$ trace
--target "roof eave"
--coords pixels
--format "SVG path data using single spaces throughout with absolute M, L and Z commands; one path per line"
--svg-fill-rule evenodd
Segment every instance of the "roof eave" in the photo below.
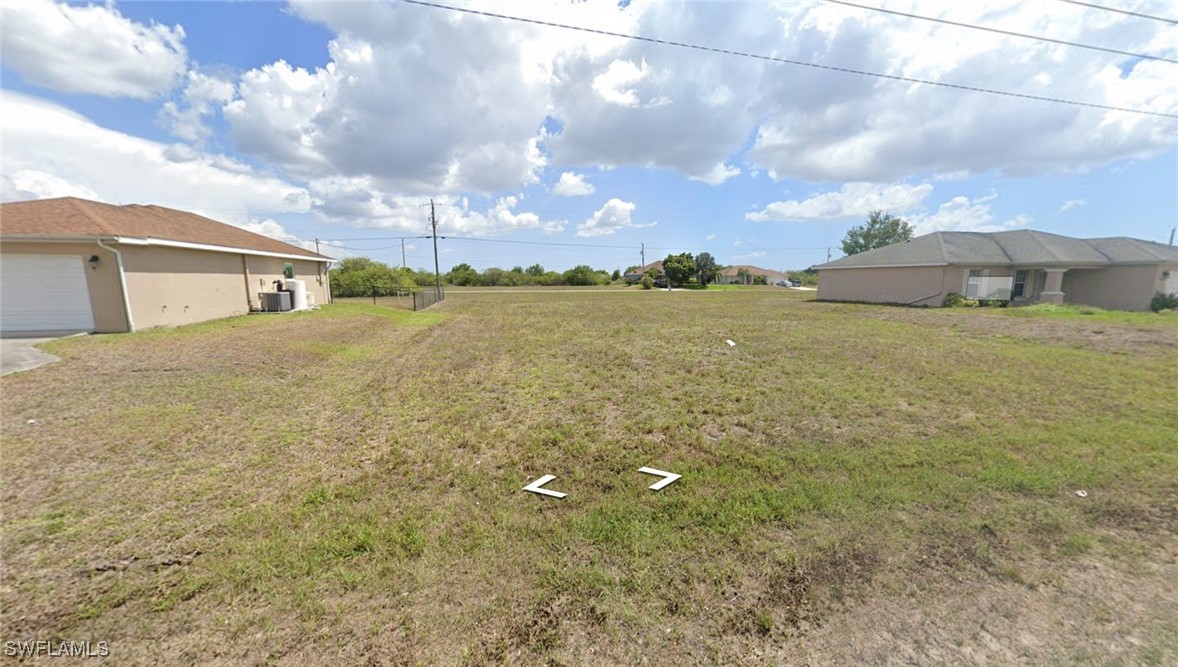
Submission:
M 68 243 L 87 242 L 91 243 L 101 240 L 132 246 L 157 246 L 252 255 L 329 263 L 336 259 L 324 255 L 284 253 L 254 249 L 177 241 L 147 237 L 132 237 L 103 235 L 81 236 L 27 235 L 0 234 L 0 241 L 49 242 Z

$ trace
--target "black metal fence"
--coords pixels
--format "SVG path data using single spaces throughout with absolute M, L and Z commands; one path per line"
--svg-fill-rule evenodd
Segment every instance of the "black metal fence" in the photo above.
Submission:
M 445 292 L 444 287 L 438 287 L 434 288 L 425 288 L 412 292 L 413 300 L 413 310 L 418 311 L 423 310 L 445 299 Z

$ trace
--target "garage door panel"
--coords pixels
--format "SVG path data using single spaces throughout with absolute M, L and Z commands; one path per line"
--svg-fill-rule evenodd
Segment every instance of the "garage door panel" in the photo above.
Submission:
M 79 256 L 55 255 L 20 255 L 6 254 L 0 260 L 0 331 L 7 332 L 36 331 L 93 331 L 94 325 L 83 259 Z

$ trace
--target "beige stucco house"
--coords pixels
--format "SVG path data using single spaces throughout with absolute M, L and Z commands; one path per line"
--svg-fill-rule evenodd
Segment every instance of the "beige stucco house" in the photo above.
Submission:
M 758 278 L 762 279 L 765 284 L 771 285 L 782 280 L 788 280 L 788 276 L 781 272 L 750 265 L 733 265 L 720 271 L 719 284 L 751 284 L 758 283 Z
M 940 307 L 949 293 L 958 293 L 970 298 L 1010 301 L 1014 305 L 1037 303 L 1070 303 L 1125 310 L 1147 310 L 1156 292 L 1178 292 L 1178 247 L 1125 237 L 1081 239 L 1029 230 L 988 233 L 970 232 L 938 232 L 843 258 L 814 267 L 819 271 L 818 296 L 820 300 L 868 302 Z
M 173 326 L 249 313 L 260 308 L 259 293 L 274 291 L 274 283 L 288 272 L 305 283 L 309 299 L 320 304 L 329 302 L 328 257 L 195 214 L 157 206 L 103 204 L 72 197 L 0 204 L 0 333 L 57 332 L 127 332 L 162 326 Z

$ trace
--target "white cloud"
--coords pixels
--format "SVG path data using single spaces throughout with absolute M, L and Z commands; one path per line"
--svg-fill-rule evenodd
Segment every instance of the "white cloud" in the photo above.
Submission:
M 595 187 L 591 184 L 585 182 L 583 175 L 578 174 L 571 172 L 563 172 L 560 177 L 558 182 L 553 188 L 553 194 L 569 197 L 589 195 L 595 192 Z
M 710 185 L 719 185 L 734 177 L 739 175 L 741 172 L 740 168 L 728 166 L 721 162 L 716 164 L 711 171 L 702 176 L 692 176 L 691 179 L 704 182 Z
M 338 34 L 328 45 L 330 62 L 311 71 L 279 61 L 245 72 L 238 85 L 238 96 L 222 109 L 236 148 L 272 161 L 299 178 L 368 178 L 382 191 L 410 194 L 491 192 L 537 181 L 537 171 L 546 164 L 541 127 L 550 104 L 545 87 L 523 61 L 520 43 L 533 38 L 536 28 L 473 17 L 457 18 L 444 13 L 402 4 L 296 2 L 292 9 L 305 19 L 324 23 Z M 449 45 L 439 52 L 435 44 Z
M 1071 199 L 1066 201 L 1065 201 L 1061 207 L 1059 212 L 1065 212 L 1077 207 L 1085 205 L 1086 201 L 1082 199 Z
M 204 117 L 214 113 L 219 106 L 233 99 L 235 90 L 234 84 L 219 77 L 191 70 L 187 75 L 186 85 L 179 101 L 169 99 L 160 109 L 160 119 L 166 128 L 174 135 L 189 142 L 199 143 L 210 137 L 211 131 L 204 123 Z
M 717 237 L 715 233 L 712 233 L 705 236 L 705 240 L 713 240 Z
M 990 232 L 1024 228 L 1030 225 L 1032 220 L 1027 214 L 1019 214 L 1000 222 L 996 222 L 988 204 L 995 197 L 993 195 L 972 200 L 963 196 L 956 197 L 941 205 L 934 214 L 910 216 L 909 221 L 913 226 L 915 235 L 921 235 L 936 231 L 965 231 Z
M 0 42 L 0 60 L 31 84 L 68 92 L 148 99 L 171 90 L 186 68 L 185 32 L 181 26 L 147 25 L 136 23 L 124 17 L 112 3 L 80 6 L 43 0 L 21 0 L 0 4 L 0 21 L 3 25 L 3 38 Z
M 312 202 L 307 190 L 272 176 L 256 172 L 249 166 L 222 155 L 202 153 L 185 146 L 168 145 L 128 135 L 99 126 L 81 116 L 55 104 L 7 90 L 0 100 L 0 114 L 4 119 L 0 132 L 4 150 L 0 158 L 0 170 L 4 175 L 4 197 L 36 198 L 72 195 L 113 203 L 151 203 L 204 214 L 216 219 L 239 224 L 249 221 L 249 212 L 300 212 L 308 210 Z
M 752 260 L 766 257 L 767 253 L 764 251 L 752 251 L 748 253 L 733 256 L 732 259 L 737 261 L 744 260 Z
M 333 177 L 312 181 L 309 186 L 313 197 L 313 211 L 322 221 L 354 227 L 394 229 L 409 232 L 425 233 L 428 229 L 429 199 L 415 196 L 391 195 L 380 190 L 370 178 Z M 500 197 L 484 211 L 474 210 L 466 197 L 439 196 L 435 200 L 435 210 L 438 221 L 439 235 L 458 235 L 487 236 L 522 230 L 536 230 L 548 234 L 563 231 L 568 223 L 563 220 L 545 220 L 532 212 L 516 212 L 520 199 L 515 196 Z
M 587 220 L 577 227 L 576 235 L 584 237 L 593 237 L 613 234 L 622 229 L 629 228 L 643 228 L 656 226 L 657 222 L 642 224 L 635 224 L 632 219 L 636 204 L 613 198 L 608 201 Z
M 834 220 L 864 216 L 874 209 L 897 213 L 909 210 L 920 204 L 933 190 L 933 184 L 925 183 L 917 185 L 902 184 L 883 185 L 868 183 L 846 183 L 839 190 L 813 195 L 803 200 L 790 200 L 771 203 L 761 211 L 746 213 L 746 219 L 756 221 L 817 220 Z
M 627 86 L 638 83 L 647 76 L 648 70 L 645 60 L 637 65 L 629 60 L 613 60 L 605 71 L 593 78 L 591 88 L 606 102 L 622 107 L 633 108 L 639 106 L 640 102 L 636 88 Z

